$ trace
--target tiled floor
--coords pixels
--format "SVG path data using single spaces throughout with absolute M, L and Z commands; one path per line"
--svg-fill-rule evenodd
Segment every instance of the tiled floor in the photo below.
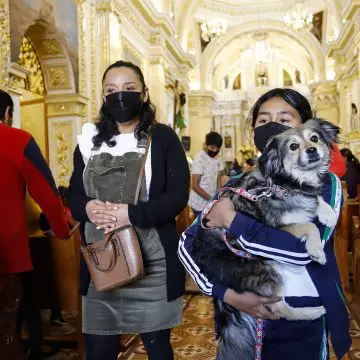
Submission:
M 213 307 L 211 298 L 200 295 L 186 295 L 185 300 L 185 305 L 184 320 L 183 324 L 174 330 L 172 334 L 172 340 L 175 356 L 175 360 L 215 360 L 215 355 L 216 345 L 214 336 L 213 323 Z M 360 323 L 352 318 L 351 321 L 351 334 L 353 338 L 353 345 L 348 358 L 352 360 L 360 359 Z M 140 342 L 135 348 L 133 352 L 127 356 L 121 358 L 128 360 L 147 360 L 145 350 Z M 60 353 L 49 359 L 54 360 L 59 360 L 76 359 L 76 355 L 68 353 Z M 337 358 L 332 354 L 330 359 L 334 360 Z

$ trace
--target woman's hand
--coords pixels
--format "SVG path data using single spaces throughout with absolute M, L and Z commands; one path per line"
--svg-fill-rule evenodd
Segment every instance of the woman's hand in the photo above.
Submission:
M 268 320 L 278 320 L 279 316 L 273 313 L 268 309 L 267 305 L 274 304 L 282 299 L 279 297 L 271 297 L 273 298 L 263 297 L 259 296 L 253 293 L 247 292 L 240 294 L 229 288 L 225 293 L 224 298 L 224 302 L 232 306 L 238 310 L 244 312 L 253 316 L 257 318 Z
M 107 208 L 99 210 L 99 214 L 111 217 L 115 220 L 110 223 L 106 223 L 98 226 L 97 229 L 104 229 L 106 234 L 110 232 L 120 228 L 127 225 L 131 225 L 128 215 L 128 204 L 115 204 L 107 202 L 106 203 Z
M 98 226 L 115 222 L 116 221 L 116 217 L 110 213 L 111 214 L 101 212 L 106 210 L 111 207 L 110 206 L 99 200 L 90 200 L 86 205 L 86 212 L 90 221 Z
M 220 227 L 229 228 L 236 214 L 232 201 L 228 198 L 223 198 L 216 204 L 215 204 L 211 211 L 207 216 L 206 219 L 209 220 L 205 226 L 212 227 Z

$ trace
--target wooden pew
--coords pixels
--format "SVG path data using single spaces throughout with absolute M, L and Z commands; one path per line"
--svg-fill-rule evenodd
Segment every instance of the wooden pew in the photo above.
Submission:
M 349 279 L 348 256 L 349 230 L 351 225 L 351 215 L 349 218 L 349 211 L 346 200 L 345 202 L 339 218 L 337 227 L 335 232 L 334 241 L 334 249 L 340 275 L 342 286 L 345 291 L 349 288 Z M 343 189 L 344 193 L 344 200 L 347 196 L 346 185 L 342 182 Z
M 352 228 L 353 240 L 352 259 L 351 270 L 352 274 L 353 286 L 353 294 L 357 297 L 360 293 L 360 221 L 359 216 L 353 216 L 352 219 Z

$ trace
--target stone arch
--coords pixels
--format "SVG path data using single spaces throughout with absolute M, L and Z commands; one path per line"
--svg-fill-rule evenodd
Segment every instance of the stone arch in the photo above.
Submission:
M 74 70 L 74 64 L 77 60 L 76 56 L 70 52 L 66 44 L 65 38 L 54 28 L 48 23 L 42 20 L 38 20 L 25 31 L 24 36 L 30 40 L 37 54 L 43 73 L 45 83 L 46 95 L 57 94 L 64 94 L 75 93 L 77 90 L 77 75 Z M 75 65 L 77 71 L 77 63 Z
M 281 34 L 285 34 L 303 47 L 313 64 L 315 75 L 315 81 L 325 80 L 325 54 L 321 45 L 311 33 L 307 32 L 295 32 L 285 26 L 282 22 L 276 21 L 262 22 L 261 31 L 274 31 Z M 214 61 L 219 53 L 225 48 L 230 45 L 232 41 L 246 33 L 249 33 L 260 29 L 258 22 L 249 22 L 234 28 L 226 33 L 215 39 L 208 45 L 201 57 L 201 64 L 200 83 L 202 89 L 211 89 L 211 76 L 213 72 L 214 65 Z

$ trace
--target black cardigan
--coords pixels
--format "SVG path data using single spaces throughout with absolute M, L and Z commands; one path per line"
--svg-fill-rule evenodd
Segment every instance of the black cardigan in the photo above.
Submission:
M 169 302 L 183 295 L 185 287 L 185 273 L 183 267 L 178 258 L 177 251 L 179 236 L 177 232 L 175 218 L 185 207 L 188 201 L 190 176 L 187 160 L 182 145 L 174 131 L 168 126 L 161 124 L 156 124 L 152 131 L 152 142 L 151 153 L 152 175 L 148 202 L 141 202 L 137 205 L 129 205 L 129 218 L 132 224 L 141 228 L 156 227 L 166 256 L 167 281 L 167 296 Z M 81 222 L 81 232 L 84 237 L 84 223 L 89 221 L 85 207 L 90 198 L 86 196 L 83 181 L 84 162 L 78 146 L 77 146 L 74 153 L 74 169 L 70 181 L 68 196 L 69 206 L 74 219 Z M 86 295 L 90 279 L 85 263 L 81 259 L 80 274 L 80 290 L 82 295 Z

